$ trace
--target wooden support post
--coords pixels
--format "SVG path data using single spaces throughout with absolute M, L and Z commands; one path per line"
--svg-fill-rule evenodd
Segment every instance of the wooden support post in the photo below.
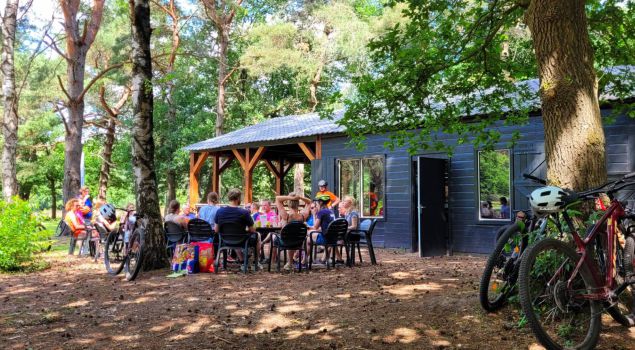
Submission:
M 244 154 L 240 151 L 236 149 L 232 149 L 232 152 L 237 160 L 238 160 L 244 172 L 244 183 L 243 194 L 244 202 L 248 203 L 253 201 L 253 170 L 260 159 L 265 150 L 261 145 L 252 156 L 250 148 L 245 149 Z
M 322 140 L 321 135 L 318 135 L 316 139 L 315 149 L 315 153 L 316 159 L 321 159 L 322 157 Z
M 220 156 L 217 152 L 216 154 L 215 152 L 214 157 L 212 169 L 212 191 L 218 193 L 220 196 L 219 191 L 219 187 L 220 181 L 219 181 L 221 173 L 220 166 L 221 166 L 220 161 Z
M 194 206 L 198 203 L 199 199 L 199 181 L 198 176 L 203 165 L 209 154 L 208 152 L 203 152 L 199 154 L 191 152 L 190 155 L 190 171 L 189 178 L 190 182 L 189 191 L 189 202 L 190 206 Z
M 307 158 L 311 161 L 315 160 L 316 159 L 316 155 L 315 154 L 305 143 L 301 142 L 297 144 L 299 145 L 299 146 L 304 153 Z

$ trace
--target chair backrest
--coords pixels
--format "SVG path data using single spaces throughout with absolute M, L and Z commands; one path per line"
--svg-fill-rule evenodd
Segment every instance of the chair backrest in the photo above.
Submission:
M 343 240 L 348 228 L 348 222 L 344 218 L 340 218 L 335 220 L 330 223 L 325 234 L 323 234 L 327 244 L 334 244 L 339 240 Z
M 55 236 L 61 237 L 62 236 L 69 236 L 72 234 L 72 230 L 69 225 L 68 225 L 64 219 L 61 219 L 57 227 L 55 232 Z
M 371 237 L 377 223 L 377 219 L 368 219 L 362 221 L 359 226 L 359 231 L 365 231 L 367 235 L 367 237 Z
M 178 243 L 183 241 L 186 235 L 186 233 L 182 227 L 182 226 L 172 221 L 164 222 L 164 227 L 166 235 L 166 239 L 168 244 L 173 243 Z
M 198 218 L 194 218 L 189 221 L 187 230 L 189 234 L 190 240 L 194 242 L 203 241 L 207 241 L 212 239 L 214 233 L 209 223 L 203 220 Z
M 225 223 L 220 225 L 218 233 L 223 245 L 234 246 L 241 246 L 244 244 L 245 240 L 249 238 L 249 235 L 244 224 L 234 223 Z
M 306 239 L 307 233 L 307 226 L 303 222 L 295 221 L 290 222 L 281 229 L 280 236 L 280 245 L 283 247 L 300 248 L 303 244 Z

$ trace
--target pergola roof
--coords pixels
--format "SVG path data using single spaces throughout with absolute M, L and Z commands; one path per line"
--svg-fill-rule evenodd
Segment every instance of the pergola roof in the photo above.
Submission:
M 339 120 L 343 115 L 345 111 L 341 110 L 333 113 L 332 119 L 321 119 L 318 113 L 314 113 L 299 115 L 292 115 L 268 119 L 260 123 L 240 129 L 231 132 L 217 137 L 186 146 L 184 149 L 192 152 L 201 151 L 211 151 L 222 150 L 230 148 L 239 148 L 253 144 L 276 143 L 275 141 L 296 139 L 300 139 L 319 135 L 343 133 L 345 131 L 343 127 L 336 124 L 335 121 Z

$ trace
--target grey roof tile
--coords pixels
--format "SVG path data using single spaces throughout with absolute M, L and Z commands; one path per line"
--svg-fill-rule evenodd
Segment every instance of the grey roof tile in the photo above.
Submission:
M 341 110 L 333 113 L 333 119 L 321 119 L 318 113 L 314 113 L 299 115 L 292 115 L 268 119 L 260 123 L 236 130 L 220 136 L 186 146 L 184 149 L 190 151 L 216 150 L 226 148 L 230 146 L 273 141 L 306 137 L 318 135 L 343 133 L 345 129 L 334 122 L 340 119 L 345 111 Z

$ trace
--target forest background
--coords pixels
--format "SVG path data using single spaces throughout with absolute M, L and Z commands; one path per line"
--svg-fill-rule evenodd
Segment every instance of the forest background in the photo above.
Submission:
M 456 36 L 470 28 L 470 16 L 479 17 L 479 8 L 496 8 L 497 1 L 441 1 L 397 3 L 383 0 L 293 1 L 270 0 L 222 2 L 225 10 L 235 14 L 229 25 L 210 12 L 209 1 L 177 0 L 156 0 L 151 2 L 154 112 L 154 134 L 159 197 L 162 205 L 172 198 L 187 200 L 189 156 L 181 147 L 270 118 L 312 112 L 327 112 L 349 105 L 352 112 L 373 102 L 373 91 L 400 91 L 394 86 L 378 86 L 385 68 L 405 57 L 419 63 L 400 69 L 414 79 L 422 73 L 411 69 L 428 69 L 441 60 L 449 64 L 435 69 L 444 72 L 440 81 L 429 80 L 428 85 L 440 87 L 434 93 L 444 98 L 499 84 L 512 90 L 515 82 L 535 77 L 537 70 L 529 30 L 521 18 L 510 16 L 490 19 L 496 29 L 496 37 L 484 37 L 452 56 L 442 56 L 443 49 L 456 49 L 447 43 L 461 43 Z M 19 119 L 17 157 L 18 195 L 40 210 L 52 209 L 51 216 L 62 206 L 65 152 L 64 140 L 69 114 L 65 88 L 67 62 L 65 58 L 66 37 L 62 8 L 54 1 L 47 10 L 36 0 L 21 2 L 17 20 L 15 52 L 15 75 Z M 132 169 L 131 132 L 133 119 L 129 100 L 131 40 L 128 1 L 110 0 L 105 2 L 101 21 L 93 43 L 87 53 L 83 143 L 84 183 L 92 189 L 95 197 L 102 196 L 119 207 L 135 199 Z M 633 81 L 620 74 L 608 74 L 603 68 L 633 64 L 634 4 L 630 1 L 587 1 L 587 15 L 600 86 Z M 260 164 L 254 172 L 254 198 L 273 198 L 273 176 Z M 440 18 L 426 28 L 418 22 L 423 11 L 452 12 L 454 7 L 464 9 L 468 2 L 475 10 L 463 11 L 465 15 Z M 477 123 L 478 130 L 466 126 L 449 130 L 470 135 L 474 143 L 493 144 L 500 135 L 477 132 L 487 123 Z M 242 184 L 242 171 L 235 163 L 221 178 L 221 195 Z M 374 121 L 366 125 L 355 116 L 346 116 L 344 123 L 356 136 L 371 131 L 387 131 Z M 406 135 L 395 133 L 392 142 L 398 146 L 410 144 L 417 148 L 444 147 L 429 139 L 406 140 Z M 298 176 L 308 182 L 311 167 L 299 167 L 285 179 L 284 193 L 292 191 Z M 522 112 L 511 116 L 509 122 L 523 124 L 529 112 L 513 101 L 508 103 Z M 85 1 L 79 7 L 78 22 L 87 21 L 91 15 L 91 2 Z M 201 170 L 201 199 L 209 190 L 209 168 Z M 489 108 L 507 107 L 504 97 L 494 101 L 488 99 Z M 463 53 L 482 48 L 483 53 L 460 59 Z M 408 86 L 408 76 L 395 77 Z M 522 99 L 537 98 L 520 94 Z M 457 63 L 447 59 L 457 56 Z M 622 85 L 623 91 L 634 91 Z M 218 106 L 222 98 L 222 113 Z

